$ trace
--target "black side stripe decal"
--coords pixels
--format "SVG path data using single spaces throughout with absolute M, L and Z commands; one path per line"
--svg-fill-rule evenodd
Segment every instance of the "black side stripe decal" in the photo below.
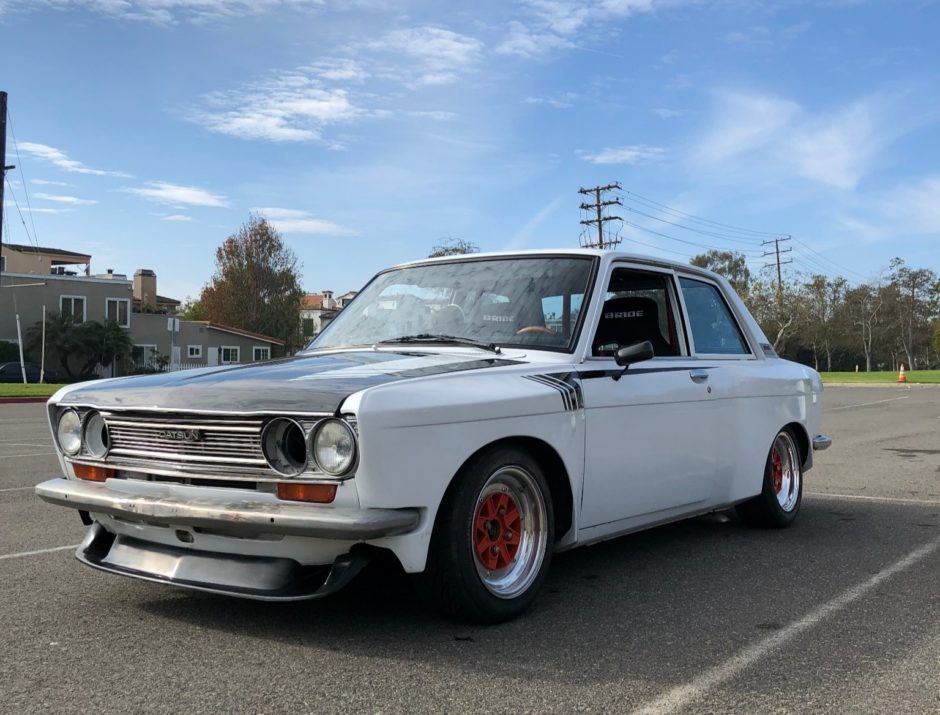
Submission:
M 575 375 L 570 373 L 527 375 L 523 377 L 556 390 L 561 396 L 565 411 L 575 411 L 583 408 L 583 393 Z

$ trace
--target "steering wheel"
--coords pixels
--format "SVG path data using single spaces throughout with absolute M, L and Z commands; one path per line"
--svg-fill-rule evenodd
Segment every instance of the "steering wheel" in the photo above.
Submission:
M 526 326 L 516 331 L 516 335 L 533 334 L 539 334 L 554 335 L 554 332 L 550 329 L 544 326 L 530 325 L 531 326 Z

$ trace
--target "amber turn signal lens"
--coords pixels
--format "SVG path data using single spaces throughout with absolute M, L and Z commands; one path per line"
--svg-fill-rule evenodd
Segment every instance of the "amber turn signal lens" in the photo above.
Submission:
M 330 503 L 334 500 L 337 489 L 337 485 L 329 484 L 300 484 L 280 482 L 277 485 L 277 495 L 279 499 L 286 500 L 311 502 L 322 503 Z
M 115 477 L 115 470 L 101 467 L 79 464 L 73 466 L 76 477 L 80 479 L 91 481 L 102 482 L 107 479 Z

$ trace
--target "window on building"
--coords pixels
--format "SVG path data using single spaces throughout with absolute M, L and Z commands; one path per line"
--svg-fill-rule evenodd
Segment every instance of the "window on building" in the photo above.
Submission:
M 5 272 L 6 270 L 6 257 L 4 256 L 0 256 L 0 273 Z
M 312 337 L 315 331 L 314 322 L 313 318 L 303 318 L 302 323 L 302 328 L 304 337 Z
M 130 300 L 126 299 L 106 298 L 106 311 L 105 316 L 106 320 L 115 322 L 122 327 L 129 328 Z
M 86 319 L 85 296 L 72 296 L 64 295 L 60 297 L 60 314 L 64 316 L 68 315 L 72 317 L 75 323 L 84 323 Z
M 202 345 L 187 345 L 187 358 L 202 358 Z
M 240 362 L 240 348 L 236 346 L 222 346 L 221 351 L 221 364 L 236 364 Z
M 270 348 L 266 346 L 253 346 L 253 361 L 270 360 Z
M 133 346 L 132 353 L 132 357 L 137 368 L 154 369 L 159 369 L 159 358 L 156 345 L 148 344 L 138 344 Z

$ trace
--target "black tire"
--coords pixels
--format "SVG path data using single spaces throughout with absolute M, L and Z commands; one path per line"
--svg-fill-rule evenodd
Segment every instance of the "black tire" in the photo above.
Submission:
M 776 435 L 770 449 L 765 465 L 763 482 L 761 494 L 735 507 L 738 515 L 746 525 L 756 528 L 786 528 L 795 520 L 801 506 L 803 485 L 802 458 L 796 437 L 790 428 L 785 428 Z
M 538 463 L 524 451 L 512 448 L 498 448 L 476 456 L 459 472 L 444 499 L 436 519 L 425 571 L 415 577 L 417 589 L 426 602 L 449 616 L 471 622 L 493 624 L 513 619 L 529 608 L 536 597 L 548 571 L 554 540 L 554 521 L 550 489 Z M 513 525 L 520 527 L 514 534 Z

